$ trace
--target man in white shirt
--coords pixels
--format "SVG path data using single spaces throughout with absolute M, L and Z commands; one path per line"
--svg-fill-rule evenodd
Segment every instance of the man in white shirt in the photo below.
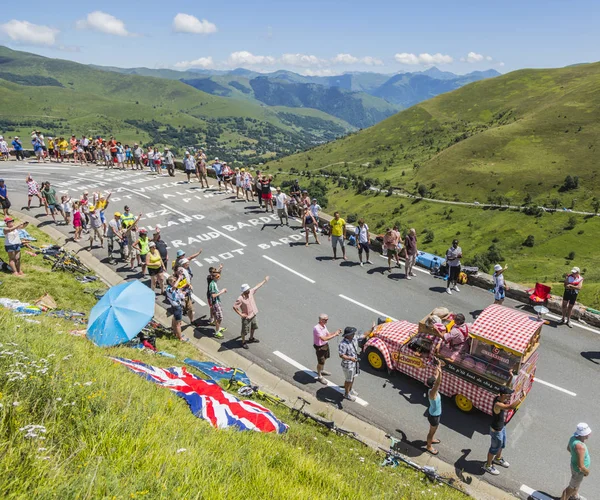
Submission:
M 284 193 L 282 192 L 280 187 L 276 188 L 277 193 L 275 197 L 276 202 L 276 206 L 277 212 L 281 222 L 281 225 L 283 225 L 283 220 L 285 217 L 286 225 L 289 226 L 289 222 L 287 210 L 287 205 L 289 201 L 289 197 Z
M 362 259 L 363 251 L 366 252 L 366 263 L 371 264 L 369 247 L 370 237 L 369 228 L 362 218 L 358 220 L 358 225 L 355 229 L 355 233 L 360 265 L 361 266 L 365 265 L 364 264 Z
M 142 170 L 143 168 L 142 158 L 143 154 L 143 149 L 136 143 L 134 144 L 133 153 L 136 168 Z

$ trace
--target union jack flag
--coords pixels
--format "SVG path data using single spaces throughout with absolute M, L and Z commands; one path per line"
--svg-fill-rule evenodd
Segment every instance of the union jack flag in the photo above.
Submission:
M 269 409 L 253 401 L 247 400 L 240 400 L 223 390 L 215 381 L 202 379 L 188 372 L 185 367 L 160 368 L 148 365 L 139 361 L 115 357 L 111 357 L 114 361 L 120 363 L 148 380 L 171 390 L 181 398 L 185 399 L 194 415 L 207 421 L 215 428 L 235 427 L 241 430 L 251 430 L 261 432 L 272 432 L 283 433 L 287 431 L 288 426 L 275 417 Z

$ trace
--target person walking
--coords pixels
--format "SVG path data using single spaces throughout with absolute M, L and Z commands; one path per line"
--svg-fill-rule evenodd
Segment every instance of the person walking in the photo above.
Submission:
M 42 207 L 44 201 L 41 196 L 39 190 L 39 186 L 30 174 L 27 175 L 26 181 L 28 192 L 28 201 L 27 210 L 30 210 L 31 206 L 31 201 L 34 196 L 38 198 L 39 202 L 39 207 Z
M 61 205 L 57 202 L 55 189 L 51 187 L 50 182 L 46 181 L 43 185 L 41 190 L 41 194 L 45 201 L 46 206 L 47 206 L 54 221 L 56 223 L 55 213 L 57 210 L 62 213 L 62 209 Z
M 343 338 L 338 347 L 338 353 L 341 359 L 342 359 L 341 364 L 344 375 L 344 398 L 350 401 L 355 401 L 358 394 L 357 392 L 352 390 L 353 382 L 355 377 L 358 373 L 359 369 L 359 356 L 358 358 L 359 349 L 354 339 L 357 329 L 353 327 L 345 327 L 343 334 Z
M 317 325 L 313 326 L 313 345 L 315 349 L 317 360 L 317 375 L 316 380 L 325 386 L 328 382 L 322 376 L 329 376 L 332 374 L 324 370 L 325 362 L 330 356 L 329 340 L 339 336 L 342 332 L 341 328 L 332 333 L 327 330 L 328 315 L 322 312 L 319 316 Z
M 569 328 L 573 328 L 570 322 L 573 308 L 576 302 L 580 290 L 581 290 L 584 278 L 581 276 L 579 267 L 573 267 L 570 273 L 566 276 L 563 284 L 565 290 L 563 295 L 562 308 L 562 315 L 560 324 L 566 324 Z
M 405 257 L 405 275 L 406 279 L 410 280 L 414 277 L 417 275 L 412 271 L 415 264 L 418 251 L 417 247 L 417 243 L 416 230 L 413 228 L 411 228 L 406 235 L 404 242 L 405 248 L 404 247 Z
M 426 450 L 433 455 L 438 455 L 439 451 L 433 447 L 433 444 L 440 444 L 440 439 L 433 439 L 438 428 L 442 411 L 441 397 L 439 390 L 442 380 L 442 369 L 445 364 L 444 362 L 438 359 L 435 376 L 431 376 L 427 379 L 426 383 L 429 388 L 428 392 L 427 392 L 429 407 L 427 411 L 427 418 L 430 426 L 426 441 Z
M 370 257 L 370 252 L 369 248 L 370 238 L 369 227 L 365 222 L 363 218 L 358 220 L 358 225 L 355 229 L 356 240 L 359 260 L 360 266 L 364 266 L 363 259 L 363 250 L 366 255 L 366 263 L 371 264 Z
M 252 288 L 247 284 L 241 285 L 241 294 L 235 302 L 232 309 L 241 317 L 241 347 L 248 350 L 248 343 L 258 343 L 259 341 L 254 335 L 258 325 L 256 318 L 258 311 L 254 298 L 255 292 L 269 281 L 269 276 L 266 276 L 264 280 Z M 247 342 L 245 337 L 249 335 Z
M 136 143 L 135 142 L 133 149 L 133 155 L 135 167 L 133 168 L 136 169 L 143 170 L 144 165 L 143 164 L 143 155 L 144 153 L 142 148 Z
M 490 429 L 491 443 L 483 470 L 493 475 L 499 475 L 499 472 L 494 465 L 499 465 L 502 467 L 507 468 L 511 465 L 502 457 L 502 453 L 507 441 L 505 424 L 506 422 L 506 411 L 515 408 L 521 404 L 525 397 L 524 391 L 520 397 L 511 404 L 507 403 L 514 391 L 507 388 L 503 388 L 493 402 L 492 420 Z
M 570 463 L 571 477 L 569 484 L 562 493 L 561 500 L 568 500 L 573 499 L 580 500 L 584 500 L 578 492 L 584 478 L 589 475 L 589 469 L 591 461 L 588 448 L 586 442 L 589 438 L 591 434 L 591 429 L 587 423 L 579 423 L 574 434 L 570 438 L 567 446 L 567 450 L 571 455 Z
M 21 270 L 21 252 L 22 242 L 19 235 L 19 230 L 26 228 L 29 222 L 24 222 L 16 226 L 12 217 L 8 216 L 4 218 L 5 226 L 2 230 L 4 235 L 4 242 L 5 250 L 7 253 L 9 261 L 9 266 L 14 276 L 23 276 L 24 274 Z
M 149 274 L 151 278 L 151 289 L 154 291 L 157 286 L 160 288 L 161 294 L 165 294 L 165 289 L 163 277 L 163 274 L 166 270 L 163 261 L 154 241 L 149 241 L 148 246 L 149 250 L 146 256 L 146 266 L 148 269 Z
M 216 179 L 218 184 L 219 191 L 222 191 L 223 187 L 222 184 L 223 180 L 223 176 L 222 174 L 223 170 L 223 166 L 221 162 L 219 160 L 216 156 L 212 164 L 212 168 L 215 174 Z
M 282 227 L 283 223 L 285 217 L 285 225 L 289 227 L 289 223 L 287 207 L 289 200 L 288 196 L 282 192 L 281 187 L 276 187 L 276 195 L 275 197 L 277 213 L 280 220 Z
M 316 244 L 320 244 L 318 239 L 317 228 L 317 221 L 308 208 L 304 208 L 304 215 L 302 219 L 304 232 L 305 232 L 305 242 L 306 240 L 305 246 L 309 246 L 309 234 L 312 230 L 315 240 Z
M 458 293 L 460 291 L 457 285 L 457 281 L 461 270 L 461 264 L 460 260 L 462 257 L 462 250 L 457 239 L 452 241 L 452 246 L 446 251 L 446 263 L 448 266 L 449 273 L 447 283 L 446 293 L 452 294 L 451 288 Z
M 173 154 L 168 147 L 164 147 L 164 165 L 168 172 L 169 176 L 174 177 L 175 175 L 175 158 Z M 188 180 L 189 182 L 189 177 Z
M 212 279 L 209 285 L 209 290 L 211 299 L 213 316 L 215 324 L 215 338 L 222 338 L 226 328 L 221 328 L 221 324 L 223 319 L 223 311 L 221 301 L 221 295 L 227 293 L 227 289 L 225 287 L 223 290 L 219 291 L 217 283 L 222 275 L 218 272 L 217 272 L 212 275 Z
M 331 229 L 330 234 L 328 238 L 332 243 L 333 251 L 333 257 L 335 261 L 337 258 L 337 246 L 339 242 L 342 252 L 342 256 L 343 260 L 347 260 L 344 240 L 346 232 L 346 221 L 342 218 L 340 216 L 339 212 L 334 212 L 334 218 L 330 222 Z
M 504 272 L 508 267 L 506 264 L 504 268 L 499 264 L 494 265 L 493 283 L 494 281 L 494 304 L 502 305 L 504 301 L 507 288 L 505 284 Z
M 391 265 L 393 259 L 395 262 L 397 258 L 398 248 L 398 233 L 390 227 L 388 227 L 383 237 L 383 248 L 386 254 L 388 262 L 388 271 L 391 273 L 392 269 Z
M 196 164 L 194 159 L 191 155 L 189 151 L 185 151 L 185 156 L 183 162 L 184 170 L 187 177 L 187 183 L 191 183 L 191 175 L 195 174 L 196 168 Z
M 3 210 L 5 218 L 9 216 L 9 208 L 12 206 L 8 198 L 8 191 L 4 179 L 0 179 L 0 206 Z M 286 217 L 287 219 L 287 214 Z

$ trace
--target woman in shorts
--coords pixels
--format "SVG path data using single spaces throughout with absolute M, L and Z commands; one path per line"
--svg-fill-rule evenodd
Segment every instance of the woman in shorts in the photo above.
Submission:
M 15 276 L 23 276 L 24 274 L 21 270 L 21 251 L 22 243 L 19 234 L 19 230 L 23 229 L 29 225 L 27 221 L 15 226 L 13 217 L 8 216 L 3 219 L 6 225 L 3 229 L 5 249 L 8 255 L 10 268 Z
M 231 192 L 233 192 L 233 186 L 232 181 L 234 173 L 230 166 L 225 162 L 223 162 L 223 168 L 222 173 L 225 190 L 227 193 L 229 190 L 229 188 L 231 188 Z
M 148 246 L 149 250 L 146 256 L 146 264 L 151 280 L 151 289 L 153 290 L 159 285 L 162 294 L 164 294 L 165 290 L 163 278 L 162 276 L 166 271 L 163 261 L 154 241 L 151 241 Z
M 34 196 L 38 198 L 39 202 L 39 207 L 43 207 L 41 206 L 45 204 L 39 191 L 39 186 L 30 173 L 26 179 L 28 190 L 28 204 L 27 209 L 30 210 L 31 205 L 31 201 Z
M 562 303 L 562 315 L 560 324 L 566 324 L 569 328 L 573 328 L 570 322 L 573 308 L 575 304 L 582 286 L 584 279 L 581 275 L 579 267 L 573 267 L 570 273 L 566 276 L 563 284 L 564 286 L 564 291 Z
M 305 234 L 305 238 L 306 242 L 305 246 L 309 246 L 309 233 L 311 230 L 315 238 L 316 243 L 320 244 L 316 230 L 318 226 L 317 221 L 311 212 L 310 208 L 305 208 L 303 218 L 303 226 Z
M 251 173 L 248 171 L 244 172 L 243 183 L 245 194 L 246 201 L 248 202 L 252 201 L 253 202 L 255 201 L 254 194 L 254 186 L 253 177 Z

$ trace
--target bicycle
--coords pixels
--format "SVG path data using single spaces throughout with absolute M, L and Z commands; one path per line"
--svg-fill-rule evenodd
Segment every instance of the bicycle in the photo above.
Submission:
M 237 391 L 239 395 L 246 397 L 258 396 L 259 399 L 268 401 L 276 405 L 284 404 L 285 400 L 262 390 L 256 385 L 250 385 L 236 379 L 236 374 L 241 372 L 236 368 L 234 368 L 231 378 L 227 381 L 226 390 L 232 390 L 232 388 L 238 387 Z
M 453 478 L 447 478 L 439 474 L 434 466 L 420 466 L 398 451 L 398 444 L 402 442 L 390 435 L 386 435 L 386 438 L 390 439 L 390 448 L 388 449 L 381 447 L 378 448 L 385 452 L 386 456 L 381 466 L 386 466 L 397 467 L 402 462 L 415 470 L 422 473 L 433 483 L 437 482 L 442 483 L 465 495 L 465 491 L 454 484 L 456 480 Z
M 63 271 L 67 271 L 75 273 L 88 274 L 92 271 L 86 266 L 73 254 L 62 249 L 58 255 L 48 254 L 43 254 L 43 258 L 53 263 L 52 267 L 52 271 L 62 270 Z

